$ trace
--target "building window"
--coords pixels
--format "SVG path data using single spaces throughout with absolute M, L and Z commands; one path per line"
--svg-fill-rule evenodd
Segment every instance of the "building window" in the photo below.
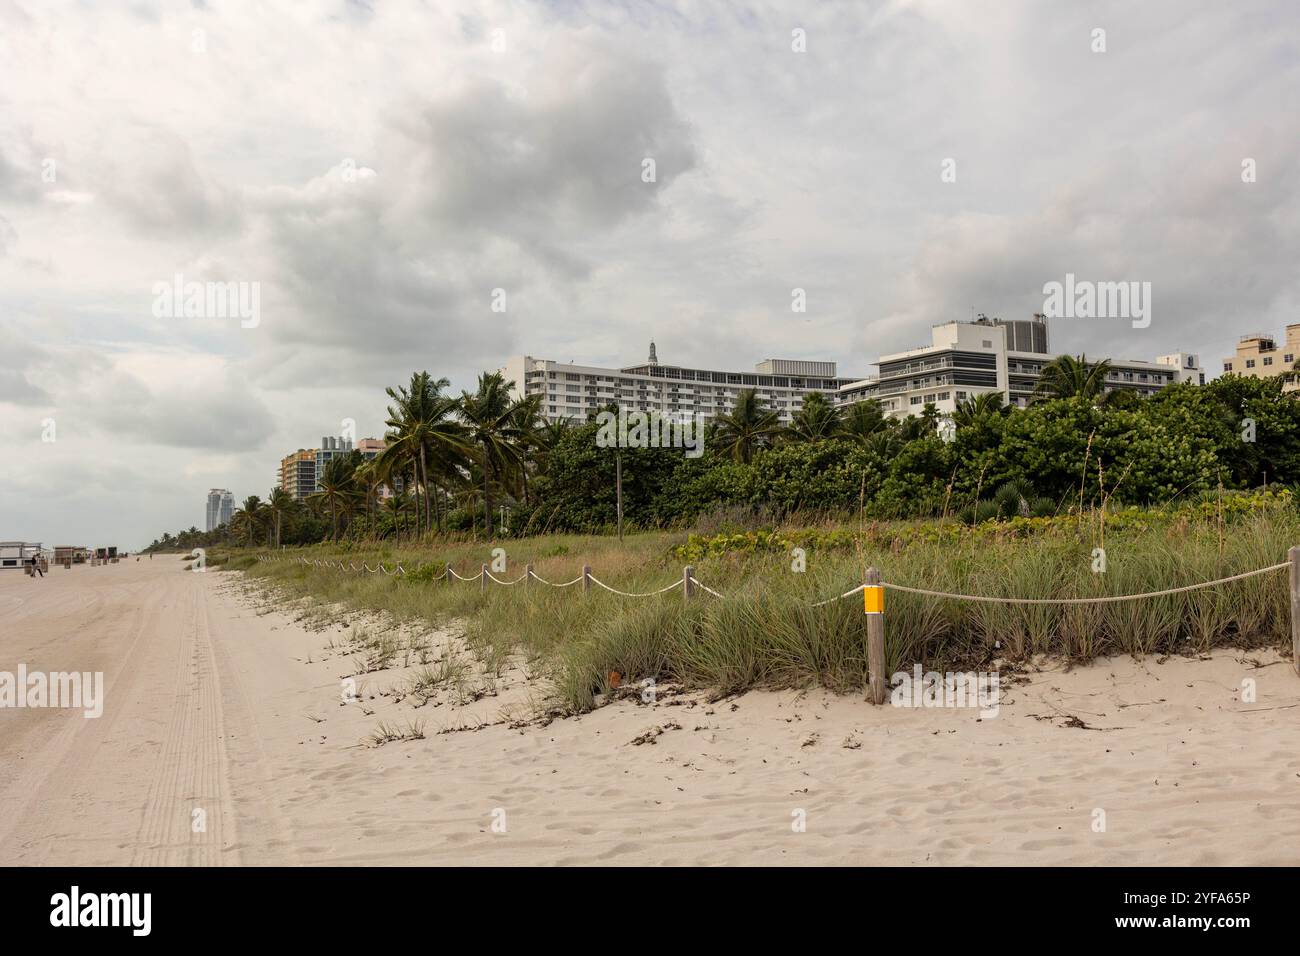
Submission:
M 1232 362 L 1225 362 L 1223 366 L 1224 372 L 1232 372 L 1233 368 Z
M 922 402 L 922 396 L 911 396 L 909 400 L 910 405 L 920 405 Z
M 1264 366 L 1272 366 L 1272 357 L 1264 357 L 1263 362 Z
M 1289 365 L 1293 364 L 1293 354 L 1284 354 L 1284 362 Z
M 1256 364 L 1255 359 L 1247 359 L 1245 365 L 1246 363 L 1246 368 L 1254 368 Z

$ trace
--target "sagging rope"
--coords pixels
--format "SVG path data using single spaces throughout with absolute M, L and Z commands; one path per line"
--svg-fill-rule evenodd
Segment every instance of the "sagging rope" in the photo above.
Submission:
M 544 585 L 557 588 L 565 588 L 576 584 L 584 580 L 582 575 L 570 581 L 562 584 L 555 584 L 545 580 L 533 572 L 532 579 Z
M 491 580 L 498 584 L 508 586 L 517 584 L 525 580 L 528 576 L 528 572 L 516 579 L 511 581 L 504 581 L 497 578 L 490 572 L 486 571 L 482 572 Z
M 621 591 L 607 585 L 588 573 L 589 580 L 610 592 L 627 597 L 646 597 L 653 596 L 667 592 L 682 585 L 683 581 L 679 580 L 665 587 L 655 591 L 640 593 L 634 593 Z
M 986 603 L 1029 605 L 1058 605 L 1114 603 L 1167 596 L 1220 585 L 1290 567 L 1290 562 L 1284 562 L 1275 565 L 1211 581 L 1153 592 L 1083 598 L 1026 598 L 981 596 L 929 590 L 882 582 L 884 588 L 930 597 Z

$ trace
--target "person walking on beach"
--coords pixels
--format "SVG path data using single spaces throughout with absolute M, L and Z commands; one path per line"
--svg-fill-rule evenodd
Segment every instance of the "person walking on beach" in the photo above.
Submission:
M 43 571 L 41 568 L 38 556 L 34 555 L 31 559 L 32 565 L 32 573 L 33 579 L 38 573 L 43 579 Z

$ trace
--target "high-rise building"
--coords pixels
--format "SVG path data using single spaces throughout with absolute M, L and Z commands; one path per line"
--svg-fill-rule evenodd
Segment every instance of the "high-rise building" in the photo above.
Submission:
M 314 491 L 320 491 L 320 481 L 327 465 L 332 459 L 350 454 L 353 449 L 353 445 L 350 439 L 339 437 L 323 436 L 320 447 L 314 450 L 315 468 L 315 480 Z
M 661 365 L 652 342 L 646 364 L 615 369 L 557 362 L 524 355 L 511 358 L 501 372 L 507 380 L 514 382 L 515 396 L 541 396 L 541 416 L 552 422 L 564 419 L 584 420 L 611 402 L 623 408 L 678 416 L 697 412 L 705 422 L 730 410 L 739 391 L 754 388 L 762 400 L 779 414 L 782 423 L 789 423 L 809 393 L 821 392 L 834 404 L 838 390 L 858 379 L 837 377 L 836 363 L 778 359 L 769 359 L 757 364 L 753 371 L 721 371 Z
M 206 504 L 205 531 L 211 531 L 224 524 L 229 525 L 233 512 L 233 495 L 229 490 L 213 488 L 208 492 Z
M 316 449 L 300 449 L 284 457 L 280 464 L 278 483 L 280 488 L 297 500 L 302 501 L 316 490 Z
M 344 437 L 322 437 L 320 448 L 300 449 L 285 456 L 280 463 L 277 481 L 278 486 L 300 502 L 320 489 L 320 479 L 328 462 L 334 458 L 347 454 L 354 450 L 352 442 Z M 356 448 L 366 460 L 374 459 L 387 445 L 382 439 L 366 438 L 357 442 Z

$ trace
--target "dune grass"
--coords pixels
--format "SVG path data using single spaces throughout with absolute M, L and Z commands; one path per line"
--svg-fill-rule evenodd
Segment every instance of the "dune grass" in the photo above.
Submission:
M 656 597 L 624 598 L 598 588 L 495 585 L 442 580 L 446 563 L 468 578 L 493 559 L 490 545 L 465 542 L 409 547 L 324 546 L 283 552 L 279 562 L 257 563 L 251 553 L 231 553 L 225 567 L 243 569 L 289 596 L 389 613 L 399 620 L 437 625 L 464 619 L 468 644 L 493 673 L 514 653 L 550 680 L 559 710 L 589 710 L 610 689 L 611 673 L 623 684 L 648 678 L 728 694 L 755 687 L 824 686 L 843 693 L 866 687 L 865 617 L 859 595 L 815 609 L 807 606 L 858 585 L 867 566 L 878 566 L 886 582 L 961 593 L 1026 597 L 1079 597 L 1159 591 L 1280 563 L 1300 537 L 1300 514 L 1285 500 L 1230 519 L 1181 518 L 1136 531 L 1106 532 L 1106 572 L 1093 572 L 1095 533 L 1091 526 L 1021 535 L 973 534 L 946 540 L 908 539 L 845 529 L 838 547 L 809 551 L 805 571 L 793 572 L 790 554 L 772 550 L 713 554 L 694 560 L 694 576 L 724 597 L 701 594 L 686 602 L 680 589 Z M 1022 661 L 1043 653 L 1081 662 L 1100 655 L 1198 653 L 1219 645 L 1288 645 L 1291 619 L 1285 570 L 1209 589 L 1133 602 L 1059 607 L 959 602 L 889 591 L 885 633 L 888 673 L 920 664 L 940 669 Z M 537 575 L 556 584 L 573 580 L 587 563 L 600 580 L 625 591 L 651 591 L 681 578 L 684 561 L 673 552 L 687 542 L 685 533 L 649 532 L 617 539 L 585 536 L 552 536 L 504 541 L 507 568 L 496 577 L 513 581 L 531 561 Z M 296 563 L 302 557 L 405 566 L 407 577 L 333 571 Z

